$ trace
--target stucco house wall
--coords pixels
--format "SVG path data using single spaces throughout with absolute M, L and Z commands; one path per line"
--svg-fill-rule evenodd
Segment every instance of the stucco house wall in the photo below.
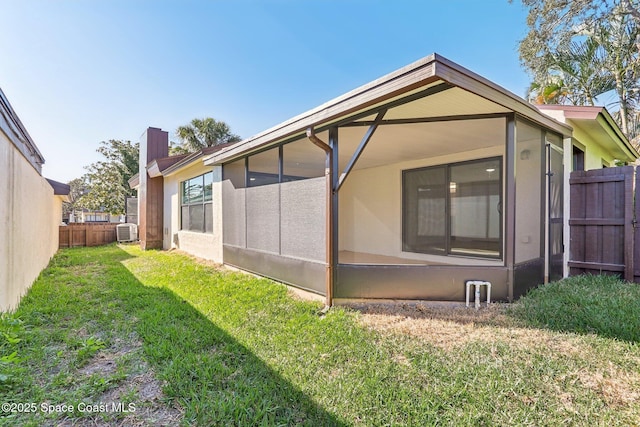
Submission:
M 418 168 L 450 163 L 504 155 L 504 146 L 497 146 L 448 155 L 410 161 L 353 171 L 343 185 L 339 206 L 340 211 L 339 236 L 340 251 L 367 252 L 388 256 L 448 264 L 454 264 L 460 261 L 456 258 L 406 252 L 402 251 L 402 171 Z M 465 263 L 484 265 L 493 265 L 498 262 L 491 260 L 475 260 L 465 259 Z
M 212 205 L 213 209 L 213 233 L 207 233 L 197 232 L 180 229 L 181 202 L 180 197 L 180 183 L 189 179 L 212 171 L 212 167 L 203 165 L 201 160 L 168 176 L 164 176 L 164 206 L 163 249 L 177 248 L 198 257 L 220 263 L 223 261 L 222 248 L 222 194 L 221 185 L 222 166 L 213 167 Z
M 0 259 L 0 310 L 8 310 L 16 307 L 20 299 L 45 267 L 58 248 L 58 227 L 61 221 L 62 198 L 54 196 L 54 190 L 18 149 L 4 130 L 0 132 L 0 180 L 3 184 L 0 188 Z

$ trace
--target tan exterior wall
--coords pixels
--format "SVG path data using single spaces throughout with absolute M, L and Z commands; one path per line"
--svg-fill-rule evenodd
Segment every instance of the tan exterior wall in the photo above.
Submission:
M 53 189 L 47 182 L 20 153 L 4 133 L 0 132 L 0 206 L 0 310 L 14 309 L 21 298 L 48 263 L 58 249 L 58 227 L 61 221 L 61 198 L 53 196 Z
M 444 263 L 466 265 L 502 265 L 502 261 L 485 260 L 457 257 L 448 257 L 402 252 L 402 170 L 498 156 L 504 156 L 504 145 L 494 147 L 438 157 L 404 162 L 378 167 L 354 171 L 349 175 L 340 191 L 339 208 L 339 250 L 344 251 L 352 251 Z
M 182 181 L 212 171 L 211 167 L 199 162 L 187 168 L 169 176 L 164 177 L 164 210 L 163 245 L 164 249 L 178 248 L 195 256 L 216 262 L 222 263 L 222 195 L 221 191 L 222 169 L 219 165 L 213 167 L 213 187 L 212 191 L 213 215 L 213 233 L 204 233 L 180 230 L 180 216 L 181 208 L 179 188 Z

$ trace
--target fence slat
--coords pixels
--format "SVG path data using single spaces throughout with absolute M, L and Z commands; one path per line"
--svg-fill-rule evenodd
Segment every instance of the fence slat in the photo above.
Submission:
M 100 224 L 88 223 L 72 223 L 68 225 L 59 227 L 59 248 L 90 246 L 96 246 L 108 244 L 116 241 L 117 237 L 116 231 L 117 223 Z
M 571 211 L 569 220 L 571 244 L 569 266 L 571 275 L 592 271 L 623 273 L 625 279 L 631 281 L 640 276 L 634 268 L 639 257 L 635 249 L 640 247 L 638 243 L 639 236 L 634 232 L 634 209 L 638 216 L 638 206 L 634 206 L 635 176 L 636 170 L 631 166 L 616 168 L 610 168 L 597 170 L 572 172 L 570 178 Z

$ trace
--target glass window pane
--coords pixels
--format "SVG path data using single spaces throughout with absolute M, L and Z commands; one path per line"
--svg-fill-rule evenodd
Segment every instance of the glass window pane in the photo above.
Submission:
M 229 163 L 223 165 L 223 181 L 230 181 L 234 188 L 245 188 L 245 158 Z
M 203 176 L 199 176 L 189 180 L 189 203 L 202 202 L 203 198 Z
M 206 203 L 204 206 L 204 214 L 205 232 L 208 233 L 212 233 L 213 231 L 213 214 L 212 203 Z
M 307 140 L 302 140 L 290 143 L 283 146 L 283 182 L 287 182 L 304 179 L 325 176 L 326 155 L 324 151 Z
M 515 225 L 516 229 L 515 244 L 515 263 L 520 263 L 540 258 L 542 254 L 542 239 L 541 224 L 543 224 L 543 209 L 544 203 L 542 197 L 544 175 L 542 167 L 543 157 L 543 151 L 542 132 L 540 128 L 532 126 L 522 121 L 516 121 L 516 183 L 515 206 Z
M 450 169 L 450 180 L 449 184 L 450 200 L 450 253 L 477 256 L 499 256 L 501 251 L 501 165 L 498 159 L 452 165 Z
M 200 232 L 204 231 L 204 209 L 203 205 L 199 204 L 197 205 L 193 205 L 189 206 L 189 230 L 194 231 L 200 231 Z
M 204 201 L 208 201 L 212 200 L 212 190 L 213 178 L 213 174 L 212 172 L 210 173 L 204 174 Z
M 446 199 L 447 195 L 446 180 L 446 167 L 437 167 L 420 170 L 406 171 L 403 175 L 403 197 L 404 201 L 403 216 L 403 250 L 413 252 L 444 254 L 446 250 Z
M 253 155 L 249 157 L 249 179 L 248 186 L 251 187 L 271 184 L 279 182 L 279 148 L 274 148 L 264 152 Z
M 185 181 L 181 183 L 181 198 L 182 204 L 186 204 L 189 202 L 188 185 L 188 181 Z
M 181 210 L 181 230 L 189 230 L 189 207 L 187 206 L 183 206 Z

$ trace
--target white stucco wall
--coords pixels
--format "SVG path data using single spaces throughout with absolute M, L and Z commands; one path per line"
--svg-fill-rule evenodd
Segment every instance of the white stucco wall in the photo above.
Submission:
M 20 153 L 4 133 L 0 132 L 0 206 L 0 310 L 8 310 L 16 307 L 20 299 L 45 267 L 58 248 L 58 227 L 61 221 L 61 199 L 54 196 L 52 187 L 47 182 Z
M 502 264 L 502 261 L 485 260 L 411 253 L 402 251 L 402 170 L 491 157 L 504 156 L 504 145 L 444 156 L 398 163 L 384 166 L 353 171 L 348 177 L 340 190 L 339 209 L 339 246 L 340 250 L 375 254 L 436 262 L 472 265 L 489 265 Z
M 218 166 L 210 167 L 202 165 L 201 161 L 197 161 L 194 165 L 164 177 L 164 202 L 163 249 L 177 248 L 198 257 L 216 262 L 222 263 L 222 194 L 221 190 L 222 174 L 222 168 Z M 180 209 L 181 209 L 179 188 L 181 182 L 199 175 L 213 171 L 212 205 L 213 211 L 213 233 L 204 233 L 180 230 Z

